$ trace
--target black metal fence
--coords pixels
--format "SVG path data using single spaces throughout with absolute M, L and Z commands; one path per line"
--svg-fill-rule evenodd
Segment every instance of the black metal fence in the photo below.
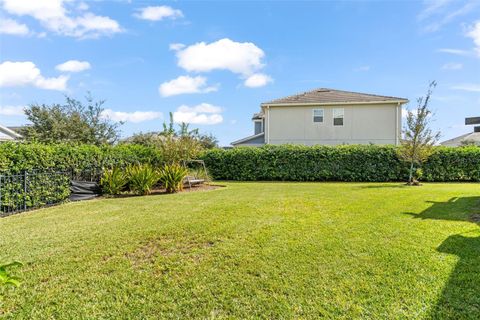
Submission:
M 101 176 L 101 169 L 94 168 L 87 170 L 80 171 L 70 170 L 35 170 L 12 174 L 4 173 L 0 173 L 0 217 L 8 216 L 17 213 L 63 202 L 69 198 L 71 181 L 74 180 L 98 182 Z

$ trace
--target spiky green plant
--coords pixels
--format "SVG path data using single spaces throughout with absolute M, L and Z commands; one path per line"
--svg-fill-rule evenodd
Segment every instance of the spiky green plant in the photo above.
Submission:
M 183 189 L 183 183 L 186 176 L 188 172 L 186 168 L 178 164 L 166 164 L 163 168 L 159 170 L 160 176 L 160 181 L 165 188 L 167 193 L 174 193 Z
M 18 262 L 19 261 L 15 261 L 10 263 L 0 265 L 0 286 L 9 285 L 11 285 L 17 287 L 21 284 L 20 280 L 16 277 L 11 276 L 11 275 L 8 270 L 9 268 L 18 266 L 22 266 L 22 263 Z
M 112 169 L 104 171 L 101 181 L 102 193 L 110 195 L 118 195 L 124 190 L 126 185 L 128 181 L 128 178 L 124 170 L 118 167 L 114 167 Z
M 128 168 L 127 171 L 129 187 L 131 191 L 139 195 L 146 195 L 151 193 L 152 188 L 158 181 L 160 177 L 159 173 L 150 165 L 134 165 Z

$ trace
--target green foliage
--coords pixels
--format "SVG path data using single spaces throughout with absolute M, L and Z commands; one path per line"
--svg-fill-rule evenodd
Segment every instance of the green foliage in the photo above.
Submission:
M 157 132 L 138 133 L 122 142 L 128 144 L 137 144 L 158 149 L 162 154 L 166 163 L 178 163 L 185 160 L 196 159 L 203 150 L 217 147 L 218 141 L 212 134 L 201 134 L 198 129 L 194 129 L 190 130 L 188 124 L 182 123 L 178 125 L 178 130 L 175 129 L 175 124 L 173 120 L 173 114 L 170 112 L 170 124 L 164 123 L 163 126 L 163 131 Z
M 217 149 L 206 152 L 203 156 L 206 165 L 214 179 L 237 180 L 273 180 L 296 181 L 388 181 L 395 180 L 406 175 L 405 167 L 396 156 L 395 147 L 391 146 L 375 146 L 371 145 L 359 146 L 316 146 L 282 145 L 284 146 L 245 147 L 223 150 Z
M 151 165 L 145 164 L 143 165 L 134 165 L 127 168 L 128 180 L 129 187 L 131 191 L 139 195 L 145 195 L 150 194 L 153 186 L 160 180 L 160 175 Z
M 119 167 L 115 167 L 104 171 L 100 182 L 102 189 L 102 193 L 109 195 L 117 195 L 121 193 L 125 188 L 128 182 L 128 178 L 123 169 Z
M 278 180 L 289 181 L 400 181 L 408 179 L 409 165 L 398 158 L 397 148 L 393 146 L 357 145 L 335 146 L 302 146 L 294 145 L 270 146 L 258 147 L 242 147 L 225 150 L 219 149 L 213 149 L 203 153 L 202 157 L 212 177 L 219 180 L 258 181 Z M 446 147 L 434 147 L 433 153 L 422 167 L 424 181 L 480 181 L 480 148 L 475 147 L 450 148 Z
M 167 164 L 159 171 L 160 175 L 160 181 L 165 188 L 167 193 L 174 193 L 183 189 L 183 183 L 188 171 L 186 168 L 178 164 Z
M 15 261 L 10 263 L 4 264 L 0 264 L 0 287 L 2 286 L 11 285 L 17 287 L 21 284 L 20 280 L 16 277 L 12 276 L 9 271 L 10 268 L 15 267 L 22 266 L 22 263 L 18 262 L 19 261 Z
M 433 88 L 436 86 L 436 82 L 432 81 L 425 97 L 422 97 L 417 100 L 417 107 L 414 111 L 408 110 L 406 120 L 404 131 L 404 136 L 401 142 L 401 146 L 398 150 L 398 157 L 410 165 L 409 173 L 408 184 L 417 185 L 418 183 L 414 176 L 415 170 L 415 166 L 421 167 L 423 163 L 425 163 L 433 152 L 433 147 L 440 137 L 440 132 L 433 132 L 429 127 L 430 125 L 432 113 L 429 108 L 429 104 Z
M 94 168 L 111 168 L 116 166 L 125 167 L 132 164 L 142 164 L 146 163 L 157 166 L 163 163 L 163 158 L 159 150 L 139 145 L 121 145 L 111 146 L 77 145 L 63 144 L 49 145 L 38 143 L 19 143 L 8 142 L 0 144 L 0 173 L 20 173 L 25 170 L 29 171 L 34 170 L 44 170 L 49 169 L 82 171 Z
M 99 145 L 106 144 L 111 144 L 118 140 L 119 134 L 118 127 L 122 124 L 110 121 L 103 116 L 104 109 L 103 105 L 105 101 L 94 101 L 89 93 L 86 98 L 86 104 L 72 98 L 66 96 L 66 104 L 40 105 L 33 104 L 29 106 L 24 110 L 28 120 L 33 124 L 22 129 L 21 133 L 27 140 L 48 143 L 69 142 Z

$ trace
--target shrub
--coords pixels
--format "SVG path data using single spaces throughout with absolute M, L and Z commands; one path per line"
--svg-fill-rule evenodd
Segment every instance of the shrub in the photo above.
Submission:
M 130 166 L 127 170 L 129 187 L 131 191 L 139 195 L 146 195 L 151 193 L 151 189 L 159 180 L 160 176 L 154 168 L 151 165 L 146 164 L 142 165 L 136 165 Z
M 115 167 L 109 170 L 105 170 L 102 176 L 100 183 L 102 188 L 102 193 L 110 195 L 118 195 L 124 190 L 126 185 L 128 181 L 128 178 L 123 169 L 119 167 Z
M 356 145 L 332 146 L 268 145 L 260 148 L 252 147 L 242 147 L 225 150 L 221 149 L 215 149 L 207 151 L 201 157 L 204 161 L 213 179 L 249 181 L 259 180 L 308 181 L 402 181 L 408 177 L 408 165 L 398 159 L 396 146 Z M 422 167 L 422 181 L 480 181 L 480 148 L 470 146 L 461 148 L 435 147 L 433 153 Z
M 182 166 L 178 164 L 166 164 L 160 171 L 160 181 L 165 188 L 167 193 L 174 193 L 178 191 L 183 189 L 183 183 L 188 171 Z

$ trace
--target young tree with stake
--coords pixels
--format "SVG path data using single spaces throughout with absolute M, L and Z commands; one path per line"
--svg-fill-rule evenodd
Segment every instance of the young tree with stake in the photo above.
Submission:
M 408 185 L 419 185 L 418 181 L 414 175 L 415 167 L 420 168 L 423 163 L 426 162 L 429 157 L 433 152 L 433 147 L 440 137 L 440 132 L 434 132 L 430 127 L 432 111 L 428 108 L 433 90 L 436 86 L 436 82 L 434 81 L 430 83 L 429 88 L 425 97 L 421 97 L 417 99 L 417 108 L 414 110 L 407 110 L 406 122 L 403 133 L 404 135 L 400 148 L 398 150 L 398 154 L 401 159 L 409 164 L 409 174 Z

